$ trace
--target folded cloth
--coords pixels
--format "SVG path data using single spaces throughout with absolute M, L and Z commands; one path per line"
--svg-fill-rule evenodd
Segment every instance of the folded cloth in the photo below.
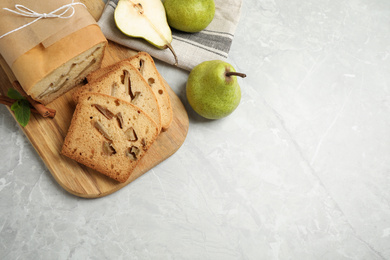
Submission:
M 237 25 L 239 21 L 242 2 L 242 0 L 215 0 L 215 5 L 216 9 L 214 18 L 207 28 L 197 33 L 185 33 L 172 29 L 173 39 L 171 43 L 178 57 L 178 67 L 189 71 L 198 64 L 204 61 L 217 59 L 226 60 L 229 52 Z M 173 55 L 169 49 L 159 49 L 142 39 L 138 38 L 133 38 L 125 35 L 116 27 L 114 19 L 114 11 L 119 0 L 108 0 L 98 23 L 107 39 L 137 51 L 143 51 L 147 52 L 153 57 L 173 65 L 175 61 Z

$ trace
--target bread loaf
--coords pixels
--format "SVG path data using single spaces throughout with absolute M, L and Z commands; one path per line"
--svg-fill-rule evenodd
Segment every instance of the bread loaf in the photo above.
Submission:
M 25 91 L 34 99 L 44 104 L 48 104 L 84 80 L 87 75 L 101 66 L 107 41 L 97 24 L 92 24 L 81 29 L 65 37 L 46 48 L 41 43 L 16 59 L 12 66 L 12 70 Z
M 77 89 L 73 94 L 73 99 L 78 103 L 79 96 L 88 92 L 101 93 L 119 98 L 129 102 L 139 107 L 153 119 L 160 130 L 161 128 L 161 114 L 155 94 L 137 69 L 127 61 L 123 61 L 112 66 L 110 71 L 99 78 Z
M 157 126 L 149 116 L 137 107 L 130 103 L 114 97 L 97 93 L 87 93 L 80 96 L 67 134 L 64 141 L 61 152 L 62 154 L 107 176 L 120 182 L 126 182 L 133 170 L 159 134 Z
M 134 56 L 127 59 L 133 66 L 137 68 L 148 83 L 151 88 L 155 94 L 160 108 L 162 119 L 161 117 L 162 130 L 165 131 L 167 130 L 172 122 L 173 117 L 173 113 L 170 98 L 165 86 L 164 80 L 158 71 L 156 67 L 153 59 L 148 53 L 144 52 L 140 52 Z M 92 81 L 112 70 L 114 65 L 110 65 L 112 66 L 104 67 L 95 71 L 87 76 L 88 82 Z

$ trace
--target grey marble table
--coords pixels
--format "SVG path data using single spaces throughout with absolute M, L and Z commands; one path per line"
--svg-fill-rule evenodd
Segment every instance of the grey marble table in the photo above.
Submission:
M 242 100 L 238 109 L 228 118 L 215 121 L 204 120 L 193 112 L 185 98 L 185 86 L 188 73 L 157 61 L 158 69 L 184 103 L 190 117 L 190 127 L 186 141 L 177 153 L 120 191 L 100 199 L 82 199 L 69 194 L 58 185 L 4 106 L 0 106 L 0 259 L 259 259 L 390 259 L 390 0 L 331 0 L 327 1 L 269 0 L 244 0 L 241 16 L 228 61 L 238 70 L 247 74 L 247 78 L 241 80 Z

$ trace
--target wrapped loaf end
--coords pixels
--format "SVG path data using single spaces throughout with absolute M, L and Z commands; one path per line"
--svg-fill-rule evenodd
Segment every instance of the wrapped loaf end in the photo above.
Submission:
M 99 25 L 93 24 L 79 30 L 65 37 L 46 48 L 40 44 L 19 57 L 11 67 L 16 77 L 28 95 L 29 95 L 35 100 L 44 104 L 48 104 L 73 88 L 78 84 L 83 81 L 88 74 L 100 68 L 107 43 L 107 41 L 100 29 Z

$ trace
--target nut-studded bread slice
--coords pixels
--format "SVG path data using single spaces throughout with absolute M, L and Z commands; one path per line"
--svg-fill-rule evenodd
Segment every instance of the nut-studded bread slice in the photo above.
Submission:
M 151 88 L 155 94 L 161 111 L 162 117 L 162 130 L 165 131 L 167 130 L 172 122 L 173 117 L 173 113 L 170 99 L 163 80 L 155 65 L 153 58 L 149 54 L 145 52 L 140 52 L 134 56 L 127 59 L 132 65 L 138 69 L 148 83 Z M 89 74 L 87 77 L 88 82 L 93 81 L 112 70 L 114 65 L 110 65 L 112 66 L 104 67 Z
M 77 105 L 67 134 L 62 147 L 62 154 L 100 172 L 105 175 L 120 182 L 125 182 L 129 177 L 134 168 L 155 140 L 158 135 L 158 128 L 154 121 L 138 107 L 130 103 L 114 97 L 97 93 L 86 93 L 79 96 L 79 101 Z
M 156 123 L 159 129 L 161 129 L 161 111 L 154 93 L 138 70 L 127 61 L 123 61 L 114 65 L 109 72 L 96 80 L 85 85 L 76 90 L 73 94 L 74 101 L 78 102 L 79 96 L 85 93 L 90 92 L 100 93 L 113 96 L 129 102 L 139 107 L 151 117 Z

